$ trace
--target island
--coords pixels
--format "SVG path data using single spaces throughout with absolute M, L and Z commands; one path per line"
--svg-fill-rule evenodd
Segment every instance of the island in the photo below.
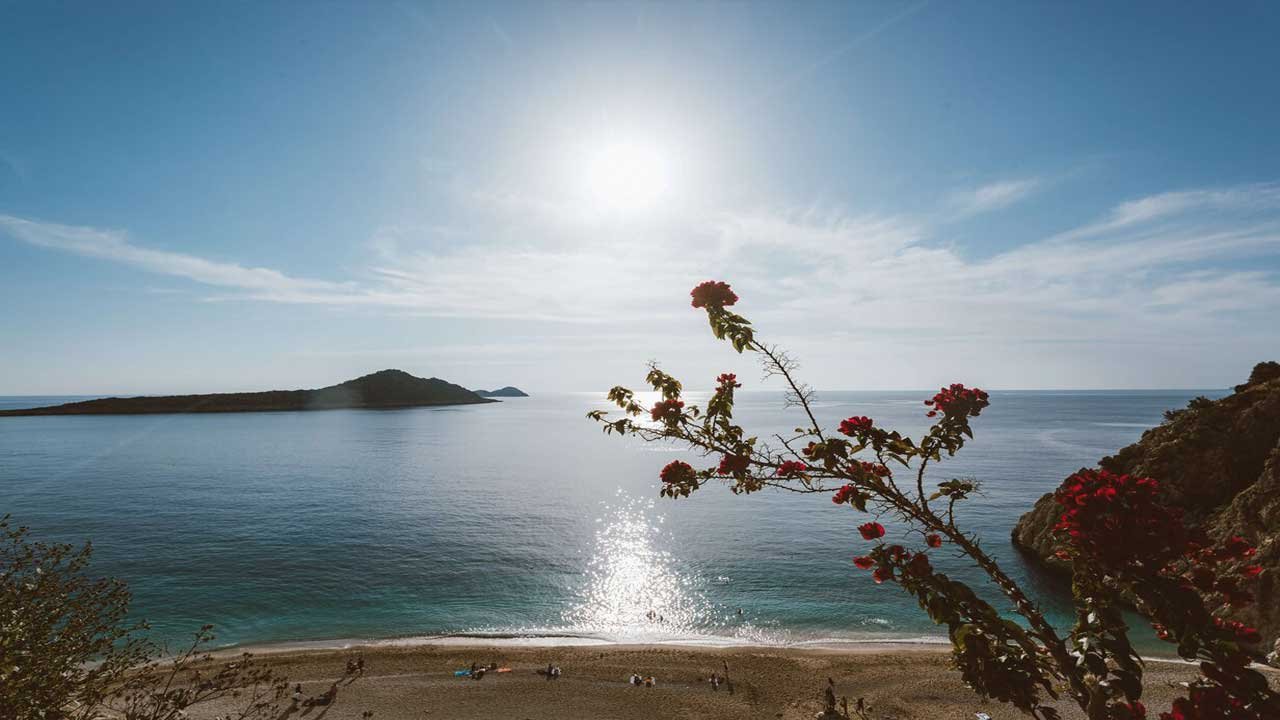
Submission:
M 355 409 L 385 409 L 489 403 L 498 401 L 483 397 L 465 388 L 438 378 L 420 378 L 398 369 L 387 369 L 338 384 L 318 389 L 280 390 L 261 392 L 168 396 L 114 397 L 42 407 L 0 411 L 1 416 L 148 414 L 175 413 L 210 413 Z
M 510 386 L 506 386 L 492 391 L 480 390 L 475 390 L 474 393 L 482 397 L 494 398 L 495 397 L 504 397 L 508 398 L 517 397 L 529 397 L 529 395 L 516 387 Z

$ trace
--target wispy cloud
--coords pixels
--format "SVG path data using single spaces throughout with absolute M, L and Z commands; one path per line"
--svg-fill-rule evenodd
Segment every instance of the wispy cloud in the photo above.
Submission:
M 31 245 L 128 264 L 155 273 L 185 278 L 210 286 L 247 291 L 265 299 L 287 301 L 317 294 L 340 296 L 350 294 L 355 287 L 351 284 L 296 278 L 272 269 L 249 267 L 238 264 L 213 261 L 193 255 L 152 249 L 130 243 L 126 232 L 45 222 L 0 214 L 0 227 L 14 237 Z
M 1006 208 L 1032 195 L 1040 186 L 1039 179 L 1026 179 L 998 181 L 972 189 L 954 192 L 949 198 L 950 204 L 958 217 L 965 217 Z
M 1280 209 L 1280 184 L 1249 184 L 1234 187 L 1166 192 L 1124 202 L 1115 207 L 1106 218 L 1059 235 L 1053 239 L 1070 240 L 1097 236 L 1136 226 L 1182 217 L 1193 211 L 1199 215 L 1190 221 L 1221 220 L 1224 215 L 1237 222 L 1259 215 L 1266 218 Z
M 396 227 L 373 237 L 370 263 L 359 280 L 338 281 L 296 277 L 280 271 L 145 247 L 119 231 L 71 226 L 0 215 L 0 230 L 32 245 L 123 263 L 159 274 L 185 278 L 219 290 L 210 299 L 325 305 L 437 317 L 506 318 L 577 323 L 623 322 L 649 328 L 686 309 L 680 299 L 694 280 L 727 277 L 751 299 L 754 314 L 796 331 L 878 332 L 906 338 L 1015 338 L 1063 341 L 1105 338 L 1162 338 L 1195 329 L 1220 332 L 1248 324 L 1248 313 L 1280 313 L 1280 278 L 1259 268 L 1241 271 L 1240 260 L 1280 257 L 1280 188 L 1270 184 L 1158 194 L 1120 203 L 1095 222 L 978 261 L 936 241 L 929 223 L 919 218 L 833 212 L 759 210 L 715 213 L 631 234 L 618 230 L 567 236 L 563 227 L 526 227 L 521 242 L 481 243 L 457 229 L 431 227 L 425 242 L 413 226 Z M 1034 181 L 995 184 L 971 193 L 969 207 L 992 208 L 1033 190 Z M 840 319 L 834 322 L 813 309 L 827 308 Z

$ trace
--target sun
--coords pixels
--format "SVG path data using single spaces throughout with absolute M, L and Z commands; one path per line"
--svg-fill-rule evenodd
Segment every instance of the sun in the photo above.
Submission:
M 670 191 L 672 179 L 671 157 L 665 148 L 653 141 L 632 138 L 597 142 L 585 149 L 582 180 L 585 197 L 594 210 L 613 213 L 634 213 L 656 208 Z

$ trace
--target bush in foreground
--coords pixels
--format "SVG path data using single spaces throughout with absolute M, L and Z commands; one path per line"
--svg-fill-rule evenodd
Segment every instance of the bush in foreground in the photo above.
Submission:
M 90 576 L 88 569 L 92 554 L 92 545 L 47 544 L 30 541 L 28 528 L 12 526 L 7 515 L 0 519 L 0 720 L 88 720 L 96 718 L 118 718 L 122 720 L 180 720 L 191 707 L 222 700 L 235 710 L 226 717 L 238 720 L 267 720 L 281 717 L 287 704 L 288 679 L 263 666 L 248 652 L 229 660 L 216 660 L 204 650 L 214 638 L 209 624 L 195 633 L 191 644 L 175 657 L 161 660 L 161 649 L 145 639 L 146 624 L 128 622 L 129 592 L 123 581 Z

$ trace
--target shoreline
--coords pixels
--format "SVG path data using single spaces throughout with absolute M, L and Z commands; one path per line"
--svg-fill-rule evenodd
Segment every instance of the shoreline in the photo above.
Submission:
M 565 634 L 458 633 L 381 638 L 345 638 L 229 644 L 211 649 L 216 654 L 248 652 L 261 655 L 307 652 L 346 651 L 372 649 L 432 647 L 471 647 L 528 649 L 553 648 L 666 648 L 718 650 L 799 651 L 809 650 L 835 652 L 869 647 L 886 648 L 907 647 L 950 648 L 949 640 L 941 636 L 916 636 L 897 638 L 870 637 L 866 638 L 825 638 L 787 643 L 765 643 L 718 636 L 659 639 L 637 639 L 617 640 L 587 635 Z
M 915 636 L 896 638 L 823 638 L 784 644 L 755 642 L 722 637 L 684 638 L 661 640 L 613 640 L 585 635 L 562 634 L 527 635 L 508 633 L 458 633 L 454 634 L 375 638 L 346 638 L 233 644 L 211 648 L 209 652 L 216 657 L 226 657 L 247 653 L 263 657 L 313 654 L 374 652 L 393 649 L 408 650 L 419 648 L 458 650 L 544 650 L 567 649 L 626 650 L 665 649 L 712 652 L 731 651 L 832 654 L 876 654 L 898 652 L 948 652 L 952 646 L 944 636 Z M 1197 665 L 1172 654 L 1166 655 L 1139 655 L 1143 661 L 1179 665 Z M 1269 670 L 1275 669 L 1255 662 L 1254 666 Z
M 275 645 L 257 658 L 301 686 L 304 696 L 315 696 L 337 686 L 337 703 L 321 712 L 326 720 L 355 720 L 368 710 L 379 720 L 402 720 L 515 718 L 519 720 L 651 720 L 664 717 L 721 719 L 810 720 L 822 709 L 822 696 L 829 678 L 837 697 L 847 697 L 851 709 L 863 697 L 874 719 L 974 718 L 976 712 L 985 712 L 994 720 L 1012 720 L 1025 717 L 1010 705 L 977 697 L 950 666 L 949 645 L 934 642 L 860 641 L 840 647 L 702 646 L 662 644 L 505 645 L 457 639 L 447 644 L 416 638 L 413 644 L 372 644 L 359 640 L 339 649 Z M 1196 666 L 1180 661 L 1147 664 L 1145 703 L 1154 710 L 1168 708 L 1182 683 L 1197 675 Z M 475 680 L 455 674 L 474 663 L 511 669 Z M 232 707 L 211 703 L 190 713 L 191 720 L 212 720 Z M 1063 720 L 1083 720 L 1084 716 L 1069 700 L 1049 703 L 1061 712 Z M 347 661 L 360 657 L 365 661 L 365 674 L 355 678 L 343 677 Z M 633 673 L 656 678 L 653 688 L 631 686 L 626 679 Z M 713 672 L 730 678 L 725 687 L 713 688 L 707 680 Z M 561 678 L 551 681 L 544 673 L 549 664 L 563 669 Z M 1272 684 L 1280 682 L 1280 670 L 1265 670 Z M 291 720 L 317 720 L 317 712 Z

